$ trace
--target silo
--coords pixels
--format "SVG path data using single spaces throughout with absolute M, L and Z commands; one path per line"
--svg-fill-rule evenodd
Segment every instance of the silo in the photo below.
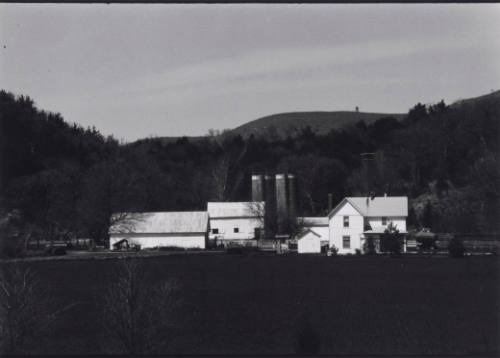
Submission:
M 278 234 L 283 234 L 285 230 L 286 220 L 288 215 L 287 200 L 287 191 L 286 178 L 285 174 L 275 174 L 276 188 L 276 202 L 277 224 L 277 230 Z
M 261 175 L 252 175 L 252 201 L 256 202 L 257 201 L 264 201 L 264 189 L 263 176 Z
M 264 175 L 264 188 L 265 212 L 264 222 L 265 228 L 265 233 L 266 239 L 274 239 L 276 232 L 276 199 L 275 184 L 274 177 L 270 175 Z
M 291 174 L 287 174 L 288 186 L 288 214 L 290 218 L 294 218 L 296 214 L 296 205 L 297 207 L 296 198 L 296 180 L 295 175 Z

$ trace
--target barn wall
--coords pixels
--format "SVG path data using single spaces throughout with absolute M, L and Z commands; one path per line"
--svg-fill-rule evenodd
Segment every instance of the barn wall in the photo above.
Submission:
M 209 236 L 210 239 L 214 239 L 216 236 L 220 239 L 226 240 L 230 240 L 253 239 L 255 235 L 255 228 L 263 228 L 263 223 L 261 219 L 253 218 L 210 218 L 210 228 L 211 230 Z M 219 234 L 212 234 L 212 229 L 219 229 Z M 235 227 L 239 228 L 239 233 L 234 233 L 233 231 Z
M 130 245 L 135 244 L 142 246 L 140 248 L 148 248 L 172 246 L 186 248 L 199 248 L 204 249 L 206 241 L 204 233 L 180 233 L 178 234 L 112 234 L 110 238 L 110 249 L 113 249 L 113 244 L 123 239 L 127 239 Z
M 364 218 L 350 203 L 346 202 L 336 213 L 336 214 L 329 219 L 330 243 L 330 247 L 335 246 L 338 250 L 339 254 L 355 253 L 355 249 L 361 249 L 362 245 L 361 236 L 364 230 Z M 350 235 L 350 249 L 343 249 L 342 237 L 345 235 Z M 349 228 L 343 228 L 343 216 L 349 216 Z

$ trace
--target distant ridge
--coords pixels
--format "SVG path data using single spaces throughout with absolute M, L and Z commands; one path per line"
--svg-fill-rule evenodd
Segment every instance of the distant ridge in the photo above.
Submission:
M 247 137 L 253 134 L 255 136 L 276 135 L 283 138 L 289 135 L 293 137 L 301 132 L 305 127 L 309 126 L 314 133 L 321 135 L 326 134 L 334 129 L 341 129 L 347 125 L 354 124 L 361 120 L 368 124 L 384 117 L 393 117 L 397 119 L 402 119 L 405 114 L 372 113 L 362 112 L 346 111 L 324 112 L 316 111 L 314 112 L 299 112 L 281 113 L 263 117 L 244 124 L 230 131 L 231 134 Z
M 491 92 L 491 93 L 476 97 L 465 99 L 461 99 L 456 101 L 451 104 L 451 107 L 455 107 L 460 106 L 466 104 L 471 104 L 476 103 L 483 100 L 487 100 L 491 99 L 496 100 L 500 100 L 500 90 L 498 90 Z
M 309 126 L 314 133 L 322 135 L 328 133 L 333 129 L 337 130 L 349 125 L 353 125 L 362 120 L 367 124 L 372 123 L 381 118 L 386 117 L 393 117 L 399 120 L 403 119 L 407 113 L 378 113 L 347 111 L 313 111 L 309 112 L 299 112 L 279 113 L 259 118 L 232 129 L 219 136 L 236 135 L 240 135 L 246 138 L 253 134 L 255 137 L 274 135 L 281 138 L 289 136 L 293 137 L 301 132 L 305 127 Z M 466 104 L 472 104 L 486 99 L 500 100 L 500 89 L 487 94 L 466 99 L 461 99 L 452 103 L 450 107 L 457 107 Z M 152 139 L 167 143 L 174 142 L 184 137 L 181 136 L 177 137 L 153 137 Z M 198 141 L 207 137 L 205 136 L 185 136 L 190 141 Z M 147 139 L 141 139 L 136 142 L 141 142 Z

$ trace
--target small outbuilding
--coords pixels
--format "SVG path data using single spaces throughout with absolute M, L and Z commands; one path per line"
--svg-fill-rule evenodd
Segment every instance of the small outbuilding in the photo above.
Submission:
M 299 254 L 312 253 L 321 253 L 321 249 L 322 243 L 321 236 L 312 229 L 306 229 L 300 233 L 297 237 L 297 249 Z
M 205 249 L 207 240 L 209 227 L 208 213 L 205 211 L 194 211 L 190 212 L 160 212 L 138 213 L 117 213 L 112 216 L 112 225 L 109 232 L 110 236 L 110 249 L 118 248 L 122 242 L 128 245 L 143 248 L 175 247 L 186 248 L 196 248 Z

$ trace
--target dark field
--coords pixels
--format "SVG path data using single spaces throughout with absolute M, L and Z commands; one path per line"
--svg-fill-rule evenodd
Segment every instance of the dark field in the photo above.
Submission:
M 155 282 L 167 277 L 177 277 L 183 301 L 172 319 L 176 328 L 165 337 L 171 342 L 168 354 L 293 354 L 297 335 L 307 320 L 319 339 L 321 354 L 444 355 L 466 354 L 471 355 L 487 354 L 498 355 L 500 311 L 499 296 L 499 259 L 492 257 L 470 257 L 462 259 L 436 258 L 343 257 L 335 258 L 320 256 L 260 256 L 198 255 L 194 254 L 143 259 L 149 279 Z M 51 336 L 40 342 L 39 354 L 94 354 L 110 352 L 102 333 L 102 309 L 99 305 L 108 274 L 120 260 L 36 261 L 30 264 L 53 293 L 53 303 L 62 305 L 75 301 L 82 303 L 63 314 Z

